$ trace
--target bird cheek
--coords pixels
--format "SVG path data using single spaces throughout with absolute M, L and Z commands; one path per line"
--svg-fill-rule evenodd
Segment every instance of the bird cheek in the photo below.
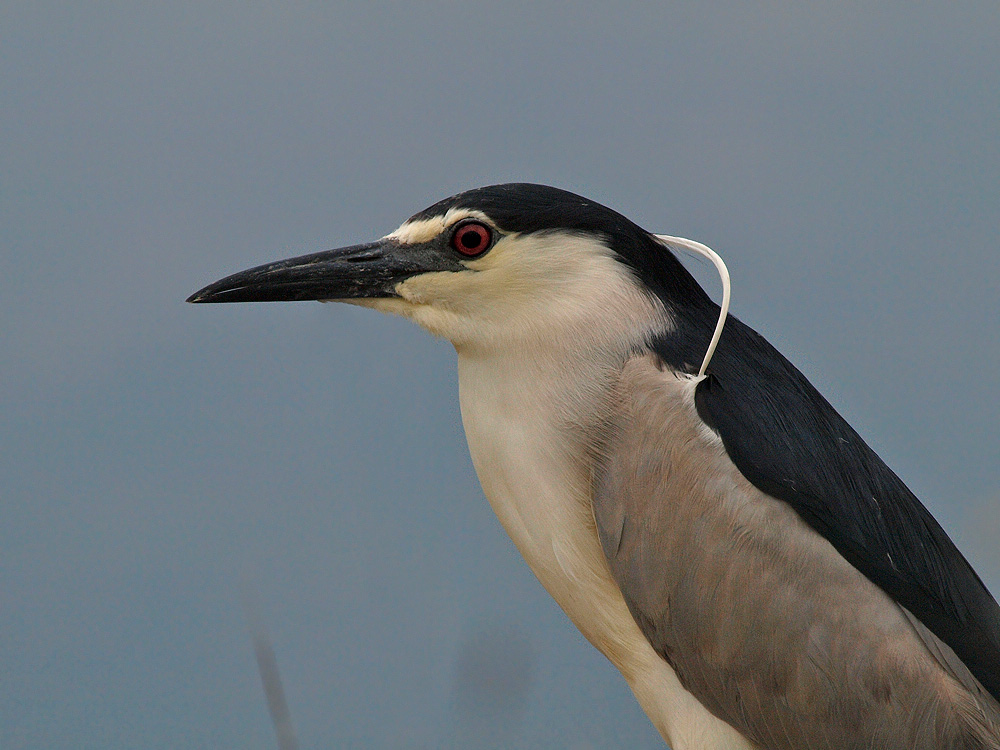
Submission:
M 447 309 L 426 305 L 411 308 L 410 316 L 413 321 L 432 334 L 450 341 L 457 346 L 466 343 L 467 337 L 467 322 L 459 315 Z
M 414 305 L 431 306 L 447 309 L 460 309 L 470 298 L 469 284 L 465 276 L 472 272 L 428 272 L 407 279 L 397 284 L 394 290 L 399 297 Z
M 399 297 L 391 301 L 399 308 L 399 313 L 409 318 L 434 335 L 448 339 L 454 342 L 461 338 L 464 325 L 461 314 L 453 308 L 454 289 L 450 288 L 447 277 L 453 275 L 448 273 L 430 273 L 411 278 L 396 285 L 394 291 Z
M 425 290 L 421 289 L 419 285 L 411 279 L 398 283 L 394 288 L 395 294 L 404 301 L 413 305 L 420 305 L 429 304 Z
M 395 298 L 358 298 L 356 299 L 336 300 L 339 302 L 372 309 L 382 313 L 396 315 L 407 318 L 412 317 L 413 305 L 403 300 Z

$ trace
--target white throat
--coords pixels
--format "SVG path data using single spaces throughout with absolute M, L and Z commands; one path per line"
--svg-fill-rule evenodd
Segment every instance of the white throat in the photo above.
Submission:
M 398 299 L 373 301 L 364 304 L 408 317 L 437 335 L 450 339 L 457 349 L 461 411 L 470 453 L 485 494 L 502 525 L 542 584 L 585 636 L 622 672 L 645 711 L 674 750 L 746 748 L 732 729 L 706 711 L 681 685 L 669 664 L 655 652 L 635 622 L 609 569 L 597 533 L 592 506 L 591 476 L 596 436 L 613 403 L 614 388 L 625 361 L 657 335 L 670 331 L 674 324 L 664 309 L 598 239 L 577 234 L 549 233 L 538 236 L 506 236 L 483 258 L 467 264 L 470 270 L 453 273 L 425 273 L 397 285 Z
M 580 284 L 560 290 L 579 298 L 560 300 L 563 316 L 546 316 L 551 327 L 542 335 L 518 335 L 513 320 L 507 337 L 494 337 L 488 345 L 457 345 L 461 412 L 472 459 L 486 495 L 497 516 L 537 577 L 588 639 L 622 669 L 628 660 L 626 645 L 641 637 L 607 568 L 594 523 L 590 488 L 594 437 L 609 407 L 615 382 L 627 357 L 652 333 L 670 328 L 670 322 L 661 306 L 642 291 L 624 269 L 603 276 L 602 283 Z
M 501 357 L 460 351 L 458 361 L 461 412 L 472 459 L 486 496 L 499 519 L 535 575 L 586 638 L 621 671 L 645 712 L 674 750 L 749 750 L 750 746 L 733 729 L 709 713 L 680 683 L 671 666 L 655 651 L 637 626 L 610 572 L 597 533 L 591 502 L 591 452 L 587 437 L 593 426 L 565 409 L 589 391 L 610 397 L 600 366 L 588 371 L 585 363 L 558 371 L 548 362 L 528 355 Z
M 602 412 L 595 404 L 611 406 L 612 388 L 630 347 L 622 331 L 605 330 L 604 346 L 582 352 L 566 346 L 543 349 L 528 346 L 499 350 L 457 348 L 461 412 L 472 459 L 485 494 L 503 526 L 536 576 L 585 637 L 621 671 L 646 713 L 675 750 L 694 748 L 749 748 L 733 730 L 705 710 L 682 686 L 669 664 L 653 650 L 635 622 L 607 566 L 594 521 L 591 499 L 592 437 Z M 651 310 L 650 324 L 665 326 L 661 311 Z

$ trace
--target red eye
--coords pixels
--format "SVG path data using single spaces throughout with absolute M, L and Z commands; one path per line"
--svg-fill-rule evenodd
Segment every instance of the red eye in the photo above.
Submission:
M 466 256 L 476 256 L 481 254 L 489 247 L 491 240 L 491 233 L 489 228 L 479 223 L 467 223 L 459 227 L 452 236 L 451 244 L 454 249 Z

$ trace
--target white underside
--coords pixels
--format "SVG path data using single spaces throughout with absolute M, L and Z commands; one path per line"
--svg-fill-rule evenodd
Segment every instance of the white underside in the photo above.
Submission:
M 459 352 L 459 379 L 462 416 L 472 459 L 485 493 L 498 518 L 537 577 L 586 638 L 621 671 L 644 710 L 673 750 L 739 750 L 754 747 L 731 727 L 711 714 L 682 686 L 672 668 L 652 648 L 634 620 L 608 568 L 595 527 L 590 495 L 590 471 L 583 445 L 572 445 L 572 425 L 566 426 L 565 373 L 549 380 L 538 362 L 514 357 L 486 357 Z
M 653 649 L 636 624 L 608 568 L 597 534 L 591 502 L 591 468 L 585 434 L 603 416 L 612 385 L 626 357 L 652 333 L 665 331 L 673 324 L 658 301 L 649 295 L 599 238 L 582 232 L 547 232 L 525 235 L 507 234 L 483 257 L 464 262 L 468 271 L 427 273 L 411 277 L 395 286 L 398 297 L 355 302 L 410 318 L 433 333 L 450 339 L 458 352 L 461 411 L 470 450 L 483 490 L 502 524 L 539 580 L 589 641 L 622 672 L 645 712 L 674 750 L 749 750 L 753 747 L 730 726 L 715 717 L 682 687 L 674 671 Z M 442 217 L 406 223 L 392 236 L 402 242 L 424 242 L 464 217 L 490 221 L 477 212 L 451 210 Z

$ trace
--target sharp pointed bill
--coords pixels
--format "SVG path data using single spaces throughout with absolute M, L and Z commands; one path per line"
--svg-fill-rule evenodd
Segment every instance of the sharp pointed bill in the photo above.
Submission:
M 186 301 L 196 303 L 209 303 L 318 300 L 378 296 L 387 294 L 386 283 L 392 280 L 397 271 L 390 248 L 379 242 L 345 248 L 321 252 L 269 263 L 228 276 L 198 291 Z
M 267 264 L 223 279 L 191 296 L 191 302 L 345 300 L 407 317 L 453 343 L 458 353 L 459 397 L 470 454 L 487 498 L 529 566 L 582 633 L 618 667 L 651 720 L 675 750 L 798 750 L 805 747 L 1000 750 L 1000 607 L 950 539 L 913 494 L 793 365 L 750 328 L 729 315 L 704 378 L 699 373 L 721 310 L 657 237 L 599 203 L 547 186 L 509 183 L 465 192 L 432 205 L 377 242 Z
M 375 242 L 305 255 L 266 264 L 228 276 L 198 291 L 186 301 L 196 303 L 331 300 L 342 300 L 393 297 L 397 284 L 412 276 L 431 271 L 462 271 L 464 267 L 459 260 L 442 251 L 436 242 L 404 244 L 393 238 L 385 238 Z

